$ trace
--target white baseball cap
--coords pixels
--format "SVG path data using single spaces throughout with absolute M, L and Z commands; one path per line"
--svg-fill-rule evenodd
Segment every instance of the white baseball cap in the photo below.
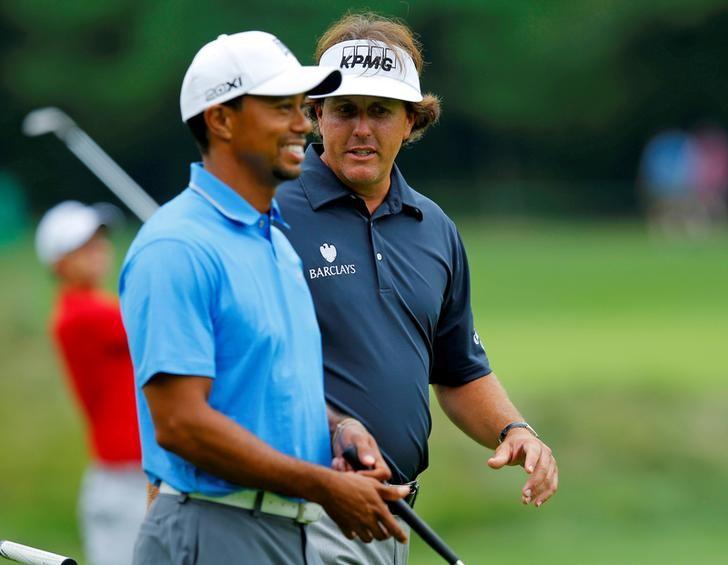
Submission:
M 211 106 L 222 103 L 245 94 L 268 96 L 288 96 L 303 93 L 327 93 L 336 89 L 341 82 L 341 74 L 336 69 L 319 66 L 302 66 L 288 48 L 274 35 L 259 31 L 248 31 L 229 35 L 224 34 L 202 47 L 195 56 L 184 77 L 181 90 L 180 101 L 182 120 L 186 121 Z
M 420 88 L 419 74 L 411 57 L 404 49 L 371 39 L 357 39 L 337 43 L 324 52 L 319 62 L 321 66 L 338 68 L 343 75 L 341 85 L 337 90 L 328 94 L 314 93 L 310 98 L 323 98 L 329 96 L 358 95 L 378 96 L 412 102 L 419 102 L 423 100 Z
M 35 244 L 38 257 L 45 265 L 53 265 L 67 254 L 78 249 L 88 242 L 101 227 L 109 224 L 102 210 L 93 206 L 88 206 L 76 201 L 64 201 L 47 211 L 42 218 L 36 231 Z

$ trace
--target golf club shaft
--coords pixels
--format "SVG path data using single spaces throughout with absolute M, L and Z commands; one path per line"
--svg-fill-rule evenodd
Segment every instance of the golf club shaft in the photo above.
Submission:
M 392 513 L 401 517 L 420 537 L 425 542 L 451 565 L 464 565 L 454 552 L 426 522 L 420 518 L 408 504 L 403 499 L 395 501 L 388 501 L 387 503 Z M 343 452 L 343 456 L 352 468 L 356 470 L 366 470 L 367 468 L 360 462 L 356 448 L 353 445 L 346 448 Z
M 144 223 L 158 209 L 158 204 L 97 144 L 82 130 L 75 124 L 69 127 L 53 133 L 64 142 L 69 149 Z
M 52 133 L 62 141 L 74 155 L 92 171 L 143 223 L 157 210 L 158 205 L 130 176 L 63 111 L 54 107 L 46 107 L 34 110 L 27 114 L 22 125 L 22 132 L 29 136 L 36 136 Z
M 76 561 L 70 558 L 20 544 L 8 541 L 0 540 L 0 556 L 15 562 L 30 565 L 77 565 Z
M 392 512 L 400 517 L 433 549 L 451 565 L 463 565 L 462 562 L 452 550 L 434 531 L 425 521 L 421 519 L 405 501 L 400 499 L 392 502 L 387 502 Z

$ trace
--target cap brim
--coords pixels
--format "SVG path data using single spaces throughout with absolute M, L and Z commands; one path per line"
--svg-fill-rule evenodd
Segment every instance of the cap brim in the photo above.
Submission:
M 340 87 L 334 91 L 327 94 L 310 94 L 309 96 L 314 99 L 332 96 L 344 96 L 351 95 L 374 96 L 394 99 L 411 102 L 419 102 L 423 100 L 422 94 L 416 89 L 401 81 L 382 76 L 360 76 L 344 75 Z
M 334 91 L 340 86 L 342 79 L 340 71 L 329 67 L 309 66 L 302 66 L 287 70 L 267 81 L 248 91 L 247 94 L 263 96 L 290 96 L 303 93 L 309 94 L 324 95 Z

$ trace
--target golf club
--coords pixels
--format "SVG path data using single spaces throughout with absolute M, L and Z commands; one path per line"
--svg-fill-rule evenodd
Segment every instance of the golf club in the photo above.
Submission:
M 465 565 L 454 552 L 434 531 L 427 523 L 423 521 L 403 499 L 387 503 L 393 514 L 400 516 L 422 539 L 451 565 Z M 365 470 L 369 469 L 361 463 L 359 459 L 356 447 L 352 445 L 344 450 L 342 454 L 346 461 L 356 470 Z
M 144 223 L 158 208 L 158 204 L 97 144 L 67 115 L 58 108 L 47 107 L 34 110 L 25 117 L 22 126 L 23 133 L 28 136 L 37 136 L 49 133 L 56 135 L 76 156 Z
M 24 545 L 4 540 L 0 540 L 0 556 L 12 561 L 29 565 L 77 565 L 77 562 L 73 559 Z

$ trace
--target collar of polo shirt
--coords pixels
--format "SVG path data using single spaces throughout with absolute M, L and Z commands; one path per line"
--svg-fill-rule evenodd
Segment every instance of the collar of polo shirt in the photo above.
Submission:
M 189 187 L 211 203 L 219 212 L 230 220 L 248 225 L 255 225 L 261 218 L 262 214 L 257 210 L 241 196 L 204 168 L 202 162 L 192 163 L 190 169 L 190 180 Z M 273 199 L 271 203 L 270 219 L 285 227 L 290 228 L 282 216 L 277 202 Z
M 342 183 L 328 166 L 324 164 L 320 157 L 323 152 L 323 145 L 319 143 L 313 143 L 307 148 L 301 170 L 306 173 L 301 175 L 298 179 L 313 209 L 317 210 L 327 204 L 342 198 L 350 197 L 355 194 Z M 389 203 L 394 214 L 403 209 L 421 221 L 423 217 L 422 212 L 416 201 L 414 190 L 408 185 L 395 163 L 392 170 L 390 190 L 385 200 L 385 204 Z

